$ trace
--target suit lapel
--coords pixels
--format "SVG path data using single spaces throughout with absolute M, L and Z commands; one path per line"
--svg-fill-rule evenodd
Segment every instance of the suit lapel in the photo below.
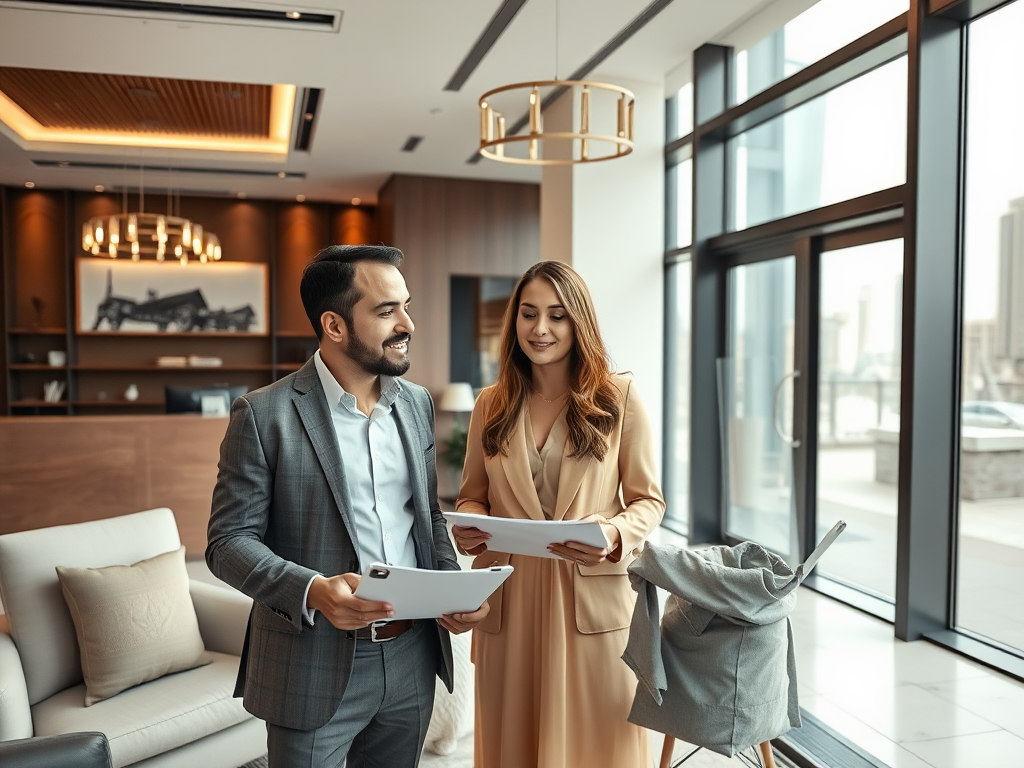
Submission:
M 501 454 L 500 458 L 504 472 L 512 489 L 522 508 L 531 519 L 546 520 L 539 501 L 529 462 L 525 422 L 527 411 L 523 410 L 511 438 L 507 455 Z
M 572 449 L 567 439 L 565 450 L 560 468 L 554 520 L 562 520 L 575 499 L 588 471 L 596 467 L 596 459 L 588 454 L 578 459 L 571 458 L 568 454 Z
M 353 546 L 358 551 L 358 543 L 345 476 L 344 466 L 332 418 L 315 365 L 312 359 L 301 368 L 294 381 L 293 387 L 297 394 L 294 401 L 299 417 L 312 444 Z
M 429 518 L 431 513 L 428 486 L 428 481 L 424 454 L 426 446 L 422 443 L 425 436 L 431 442 L 433 435 L 427 435 L 427 425 L 421 423 L 420 415 L 411 402 L 408 394 L 404 389 L 393 403 L 393 411 L 401 438 L 408 465 L 415 513 L 414 522 L 414 541 L 420 566 L 426 568 L 437 567 L 433 557 L 432 536 L 432 525 Z

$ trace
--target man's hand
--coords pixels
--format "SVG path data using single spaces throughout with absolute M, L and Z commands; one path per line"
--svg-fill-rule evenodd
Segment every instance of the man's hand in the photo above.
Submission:
M 391 604 L 364 600 L 353 595 L 360 582 L 361 577 L 354 573 L 346 573 L 337 576 L 329 577 L 318 576 L 314 578 L 307 595 L 307 605 L 323 614 L 332 625 L 341 630 L 354 630 L 366 627 L 372 622 L 392 618 L 394 614 Z
M 491 538 L 491 534 L 485 532 L 475 527 L 452 525 L 452 533 L 459 548 L 464 554 L 473 555 L 478 555 L 482 553 L 487 549 L 486 541 Z
M 439 624 L 453 634 L 460 634 L 473 628 L 483 620 L 488 615 L 490 610 L 489 603 L 485 601 L 482 606 L 473 612 L 453 614 L 446 614 L 437 620 Z

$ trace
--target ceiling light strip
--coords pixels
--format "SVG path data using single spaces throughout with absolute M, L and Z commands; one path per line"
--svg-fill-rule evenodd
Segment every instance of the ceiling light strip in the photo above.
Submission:
M 296 135 L 295 150 L 309 152 L 310 150 L 313 132 L 321 101 L 322 89 L 318 88 L 305 88 L 303 92 L 302 103 Z
M 46 10 L 48 6 L 76 12 L 111 12 L 153 16 L 190 17 L 197 20 L 216 21 L 254 21 L 294 28 L 311 28 L 326 31 L 337 31 L 340 26 L 340 12 L 304 11 L 297 9 L 278 10 L 243 7 L 206 5 L 190 3 L 164 2 L 160 0 L 53 0 L 0 0 L 0 6 L 31 9 L 35 6 L 43 6 L 38 10 Z
M 33 164 L 37 167 L 44 168 L 54 168 L 76 170 L 109 170 L 137 172 L 143 170 L 147 173 L 201 174 L 210 175 L 235 175 L 253 177 L 272 177 L 290 179 L 306 179 L 306 172 L 292 172 L 269 170 L 256 170 L 213 168 L 185 167 L 145 166 L 126 164 L 91 162 L 46 160 L 32 159 Z
M 525 0 L 505 0 L 490 21 L 459 66 L 443 90 L 456 92 L 460 90 L 527 1 Z

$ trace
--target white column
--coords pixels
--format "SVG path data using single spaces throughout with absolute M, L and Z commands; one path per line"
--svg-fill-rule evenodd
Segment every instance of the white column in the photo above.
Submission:
M 541 258 L 569 262 L 587 282 L 596 306 L 602 334 L 617 371 L 631 371 L 651 418 L 657 456 L 661 456 L 664 325 L 663 255 L 664 251 L 664 84 L 613 79 L 615 83 L 632 91 L 636 97 L 634 151 L 629 156 L 595 164 L 544 167 L 541 191 Z M 577 123 L 569 98 L 564 97 L 543 113 L 546 131 Z

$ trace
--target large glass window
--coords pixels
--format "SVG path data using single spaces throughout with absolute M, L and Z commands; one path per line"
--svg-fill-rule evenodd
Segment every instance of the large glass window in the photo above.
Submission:
M 796 522 L 793 492 L 793 379 L 799 373 L 794 370 L 795 260 L 794 256 L 732 268 L 727 275 L 727 358 L 719 360 L 720 434 L 725 456 L 726 532 L 737 538 L 754 540 L 786 556 L 796 550 Z
M 1024 52 L 1019 43 L 1024 35 L 1024 2 L 1009 5 L 972 23 L 969 28 L 962 364 L 962 419 L 956 615 L 956 626 L 1020 651 L 1024 647 L 1024 527 L 1024 141 L 1024 92 L 1020 87 L 1024 70 Z
M 910 0 L 820 0 L 776 32 L 747 49 L 739 52 L 736 57 L 736 104 L 741 102 L 823 58 L 908 10 Z
M 676 530 L 685 534 L 688 518 L 689 507 L 690 401 L 691 353 L 691 313 L 692 265 L 688 260 L 671 266 L 668 273 L 669 325 L 666 335 L 670 368 L 668 375 L 673 384 L 666 397 L 666 427 L 668 439 L 666 455 L 667 478 L 666 489 L 668 493 L 666 515 L 674 521 Z
M 693 112 L 694 106 L 693 95 L 693 83 L 687 83 L 679 89 L 674 100 L 676 136 L 670 136 L 669 140 L 683 137 L 693 131 Z
M 736 137 L 728 144 L 734 167 L 732 229 L 737 230 L 905 183 L 906 157 L 907 74 L 906 57 L 901 57 Z
M 672 198 L 674 202 L 674 210 L 670 212 L 667 250 L 688 247 L 692 242 L 692 159 L 687 159 L 669 169 L 667 178 L 667 182 L 671 188 Z
M 892 601 L 895 596 L 896 541 L 898 497 L 899 431 L 903 269 L 903 240 L 897 239 L 824 252 L 821 256 L 819 343 L 819 432 L 817 464 L 817 523 L 819 540 L 840 518 L 850 525 L 820 564 L 818 571 Z

